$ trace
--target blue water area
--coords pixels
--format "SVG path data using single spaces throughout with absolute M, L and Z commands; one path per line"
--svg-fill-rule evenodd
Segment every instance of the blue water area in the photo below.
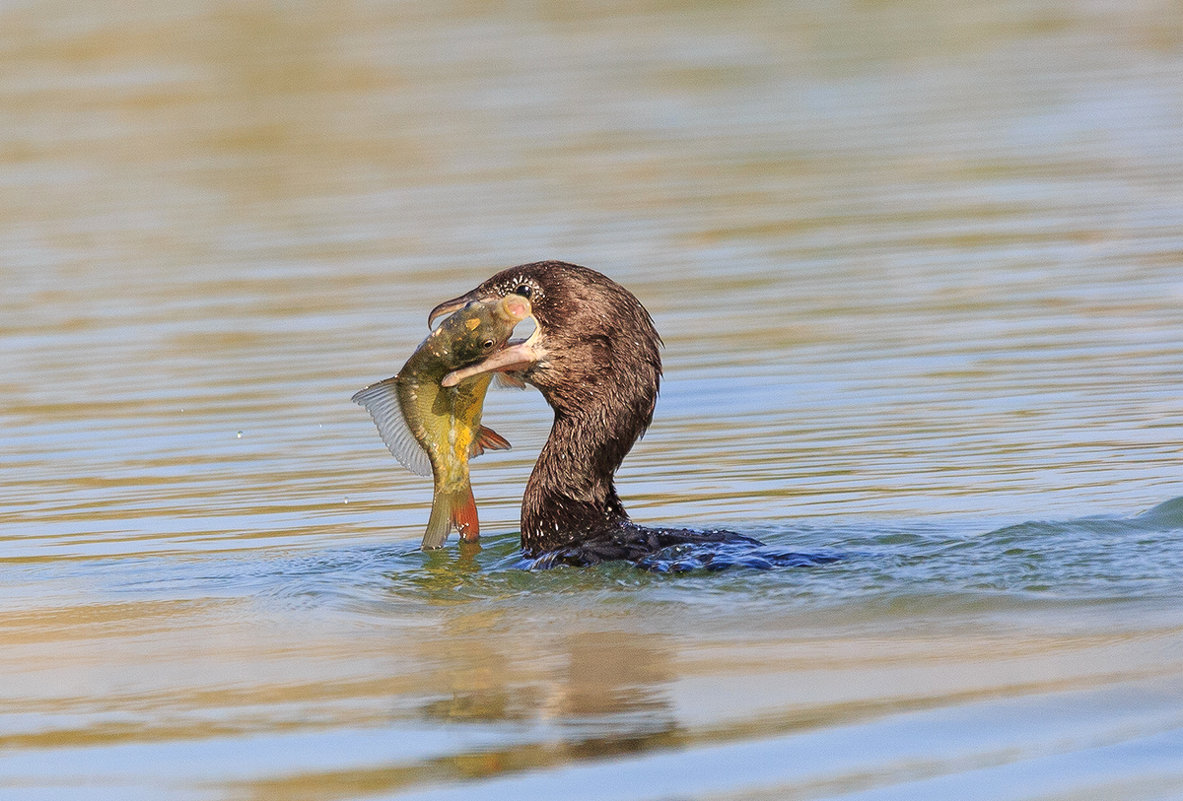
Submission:
M 346 546 L 266 559 L 215 555 L 183 561 L 145 557 L 103 562 L 107 591 L 170 595 L 184 588 L 194 592 L 259 594 L 277 599 L 314 598 L 325 604 L 456 603 L 514 600 L 522 593 L 600 591 L 675 594 L 685 603 L 709 605 L 735 597 L 747 604 L 836 606 L 924 598 L 949 600 L 1130 602 L 1171 601 L 1183 595 L 1183 498 L 1175 498 L 1133 517 L 1104 516 L 1028 522 L 982 531 L 969 522 L 808 522 L 748 530 L 764 544 L 672 546 L 636 563 L 610 562 L 590 567 L 552 566 L 521 557 L 516 531 L 484 535 L 478 545 L 452 542 L 447 548 L 424 552 L 415 544 Z

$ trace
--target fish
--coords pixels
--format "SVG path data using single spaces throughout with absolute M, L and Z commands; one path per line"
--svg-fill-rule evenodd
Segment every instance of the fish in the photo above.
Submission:
M 395 376 L 366 387 L 351 397 L 370 413 L 387 448 L 402 465 L 416 474 L 433 477 L 434 491 L 431 514 L 420 546 L 424 550 L 441 548 L 454 527 L 465 542 L 479 540 L 479 521 L 469 476 L 469 459 L 489 450 L 511 448 L 507 440 L 481 424 L 483 402 L 493 374 L 486 373 L 454 381 L 444 381 L 453 372 L 477 362 L 506 345 L 516 324 L 532 314 L 529 299 L 513 294 L 494 300 L 469 302 L 428 335 Z

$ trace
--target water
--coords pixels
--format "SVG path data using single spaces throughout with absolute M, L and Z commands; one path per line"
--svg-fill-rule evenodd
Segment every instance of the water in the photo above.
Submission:
M 576 8 L 303 3 L 76 4 L 37 0 L 0 9 L 0 698 L 0 797 L 18 799 L 874 799 L 1183 798 L 1183 406 L 1183 88 L 1183 24 L 1171 2 L 585 4 Z M 519 567 L 515 531 L 521 488 L 547 432 L 548 411 L 537 393 L 491 392 L 485 419 L 516 446 L 474 464 L 485 548 L 425 555 L 414 550 L 429 511 L 429 485 L 397 467 L 350 394 L 393 372 L 424 334 L 426 311 L 510 263 L 561 257 L 606 271 L 644 299 L 666 340 L 666 376 L 654 426 L 620 471 L 619 491 L 638 521 L 740 530 L 782 550 L 843 555 L 833 564 L 768 571 L 650 573 L 619 565 L 535 572 Z

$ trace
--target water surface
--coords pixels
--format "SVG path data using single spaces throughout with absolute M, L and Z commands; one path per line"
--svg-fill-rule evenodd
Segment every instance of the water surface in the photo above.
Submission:
M 1183 405 L 1183 88 L 1183 27 L 1171 2 L 596 4 L 570 8 L 304 3 L 76 4 L 37 0 L 0 9 L 0 676 L 0 797 L 18 799 L 874 799 L 1165 799 L 1183 796 Z M 666 376 L 654 426 L 619 472 L 620 493 L 638 521 L 736 529 L 782 550 L 843 555 L 817 568 L 660 574 L 620 565 L 530 572 L 516 558 L 517 502 L 550 418 L 537 392 L 491 392 L 485 420 L 516 445 L 473 466 L 486 540 L 478 552 L 417 553 L 431 488 L 393 462 L 351 393 L 394 372 L 425 333 L 426 311 L 505 265 L 560 257 L 606 271 L 645 301 L 665 339 Z

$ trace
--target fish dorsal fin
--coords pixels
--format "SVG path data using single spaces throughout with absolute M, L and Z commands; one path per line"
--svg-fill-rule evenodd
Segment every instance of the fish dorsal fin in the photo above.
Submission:
M 433 475 L 430 459 L 427 452 L 420 444 L 408 426 L 398 400 L 396 378 L 392 377 L 362 389 L 353 396 L 352 400 L 365 408 L 374 420 L 383 441 L 398 461 L 409 470 L 419 475 L 429 477 Z
M 479 429 L 470 449 L 470 459 L 478 456 L 486 450 L 507 450 L 511 448 L 510 443 L 503 437 L 487 427 L 481 426 Z

